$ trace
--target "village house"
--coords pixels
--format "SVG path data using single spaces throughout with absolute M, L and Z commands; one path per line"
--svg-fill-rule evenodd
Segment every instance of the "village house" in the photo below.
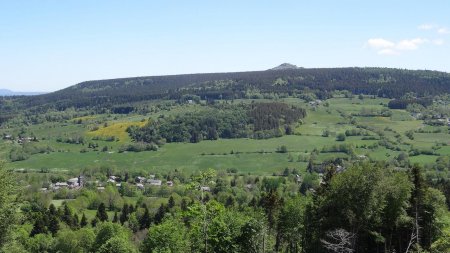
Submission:
M 83 187 L 84 181 L 84 177 L 82 176 L 77 177 L 68 179 L 66 182 L 57 182 L 53 184 L 50 184 L 49 189 L 54 190 L 52 191 L 58 190 L 62 188 L 77 189 Z
M 79 182 L 79 178 L 72 178 L 68 180 L 67 181 L 68 187 L 71 188 L 75 188 L 80 186 Z
M 119 177 L 113 175 L 109 176 L 110 181 L 111 180 L 116 181 L 120 178 Z
M 48 187 L 51 189 L 55 191 L 56 190 L 58 190 L 62 188 L 68 188 L 68 184 L 65 182 L 57 182 L 54 184 L 52 184 Z
M 23 137 L 21 138 L 18 139 L 20 140 L 16 141 L 20 144 L 22 144 L 30 142 L 34 139 L 30 137 Z
M 173 181 L 167 181 L 167 186 L 172 187 L 173 187 L 174 184 Z
M 108 177 L 107 183 L 111 183 L 116 184 L 118 179 L 120 178 L 116 176 L 109 176 L 109 179 Z
M 320 100 L 313 100 L 315 101 L 310 101 L 309 104 L 311 106 L 318 106 L 323 102 Z
M 56 185 L 54 186 L 59 187 L 68 187 L 68 184 L 65 182 L 58 182 L 54 184 Z
M 162 181 L 161 180 L 149 179 L 145 182 L 148 184 L 152 186 L 160 186 L 162 185 Z
M 135 182 L 138 183 L 142 184 L 145 183 L 146 178 L 144 177 L 139 176 L 135 178 Z

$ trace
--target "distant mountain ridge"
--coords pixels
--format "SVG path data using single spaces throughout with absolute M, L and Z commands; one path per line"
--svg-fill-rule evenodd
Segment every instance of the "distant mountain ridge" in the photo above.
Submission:
M 0 96 L 26 96 L 41 95 L 46 93 L 44 92 L 18 92 L 12 91 L 8 89 L 0 89 Z
M 61 110 L 68 108 L 89 108 L 100 111 L 122 105 L 132 106 L 136 102 L 164 99 L 171 100 L 178 100 L 185 96 L 196 96 L 209 101 L 225 99 L 256 98 L 277 94 L 284 96 L 298 95 L 304 92 L 313 93 L 318 99 L 325 99 L 331 96 L 332 91 L 337 90 L 388 98 L 400 98 L 408 92 L 412 92 L 419 96 L 429 96 L 446 93 L 450 93 L 450 73 L 425 70 L 413 70 L 389 68 L 359 67 L 333 68 L 303 68 L 286 63 L 272 69 L 261 71 L 187 74 L 160 76 L 146 76 L 101 80 L 85 81 L 58 91 L 36 96 L 24 96 L 16 98 L 15 109 L 27 109 L 34 108 L 40 111 L 45 111 L 41 108 Z

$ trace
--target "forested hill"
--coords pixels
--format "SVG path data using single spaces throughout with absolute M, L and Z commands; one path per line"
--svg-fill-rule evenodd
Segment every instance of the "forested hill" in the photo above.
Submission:
M 303 89 L 313 90 L 318 97 L 327 96 L 328 92 L 335 90 L 348 90 L 356 94 L 360 93 L 391 98 L 398 98 L 408 92 L 413 92 L 420 96 L 446 93 L 450 93 L 450 74 L 445 72 L 380 68 L 315 68 L 311 69 L 299 68 L 283 68 L 262 71 L 227 73 L 193 74 L 162 76 L 138 77 L 83 82 L 68 88 L 52 93 L 38 96 L 18 98 L 19 104 L 27 108 L 38 106 L 50 107 L 61 110 L 70 107 L 96 107 L 155 99 L 177 99 L 186 94 L 197 95 L 203 99 L 238 98 L 244 97 L 250 92 L 257 92 L 261 94 L 272 93 L 300 93 Z

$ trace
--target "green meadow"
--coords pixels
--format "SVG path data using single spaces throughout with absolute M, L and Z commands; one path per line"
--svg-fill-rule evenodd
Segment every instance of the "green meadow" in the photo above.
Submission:
M 167 116 L 186 112 L 203 110 L 202 105 L 181 105 L 173 106 L 168 109 L 146 115 L 99 115 L 73 119 L 63 123 L 48 123 L 29 126 L 26 130 L 38 137 L 39 141 L 36 145 L 52 147 L 53 152 L 32 155 L 27 160 L 8 163 L 8 167 L 16 169 L 53 169 L 74 170 L 89 167 L 107 166 L 120 169 L 162 171 L 177 169 L 191 171 L 208 168 L 221 169 L 233 168 L 243 173 L 260 174 L 268 175 L 288 167 L 303 170 L 308 166 L 305 158 L 315 149 L 319 150 L 318 161 L 340 157 L 347 157 L 347 154 L 337 152 L 325 153 L 320 152 L 324 148 L 339 144 L 348 144 L 354 147 L 356 155 L 363 155 L 375 160 L 389 161 L 402 152 L 408 152 L 412 147 L 420 149 L 430 149 L 438 143 L 450 143 L 450 136 L 447 131 L 430 133 L 438 127 L 425 126 L 423 122 L 412 117 L 405 110 L 389 110 L 387 107 L 388 99 L 367 98 L 362 99 L 337 97 L 330 99 L 318 106 L 312 106 L 302 100 L 294 98 L 281 99 L 285 102 L 302 107 L 307 109 L 307 117 L 297 124 L 294 134 L 281 137 L 261 140 L 249 139 L 221 139 L 214 141 L 203 141 L 199 143 L 167 143 L 157 151 L 119 153 L 118 149 L 125 144 L 131 142 L 126 132 L 126 128 L 131 125 L 143 125 L 148 119 L 153 120 L 162 115 Z M 437 156 L 450 154 L 450 147 L 443 145 L 436 149 L 436 155 L 419 155 L 410 157 L 410 161 L 425 164 L 436 162 Z M 361 136 L 349 136 L 343 141 L 336 141 L 336 135 L 357 128 L 357 126 L 369 127 L 367 132 L 373 139 L 365 139 Z M 85 139 L 84 144 L 70 144 L 56 141 L 58 137 L 81 136 Z M 4 159 L 8 159 L 9 149 L 18 145 L 3 140 L 0 144 L 0 156 Z M 378 145 L 381 134 L 399 149 L 391 149 Z M 428 133 L 414 133 L 414 140 L 405 137 L 405 132 L 417 130 L 421 128 L 426 129 Z M 391 116 L 363 116 L 368 112 L 378 112 L 388 109 Z M 99 137 L 115 136 L 115 141 L 106 141 Z M 92 149 L 87 148 L 89 142 L 98 144 L 98 148 Z M 282 145 L 288 149 L 286 153 L 277 152 Z M 233 103 L 250 103 L 252 100 L 238 100 Z M 16 133 L 21 129 L 9 129 L 2 131 Z M 102 147 L 107 147 L 108 152 L 102 152 Z M 328 137 L 323 137 L 324 131 L 328 132 Z

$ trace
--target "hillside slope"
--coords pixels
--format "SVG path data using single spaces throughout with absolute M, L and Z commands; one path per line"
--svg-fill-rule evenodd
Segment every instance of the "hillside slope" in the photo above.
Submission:
M 348 90 L 356 94 L 361 93 L 391 98 L 398 98 L 408 92 L 414 92 L 420 96 L 446 93 L 450 93 L 450 74 L 436 71 L 407 70 L 383 68 L 316 68 L 312 69 L 297 68 L 247 72 L 198 74 L 139 77 L 104 80 L 87 81 L 53 93 L 38 96 L 18 98 L 17 103 L 26 109 L 37 106 L 62 110 L 68 107 L 85 108 L 93 108 L 156 99 L 178 99 L 184 94 L 199 95 L 202 99 L 237 98 L 243 97 L 248 90 L 256 90 L 261 93 L 287 93 L 298 92 L 305 89 L 311 89 L 321 92 L 327 92 L 335 90 Z

